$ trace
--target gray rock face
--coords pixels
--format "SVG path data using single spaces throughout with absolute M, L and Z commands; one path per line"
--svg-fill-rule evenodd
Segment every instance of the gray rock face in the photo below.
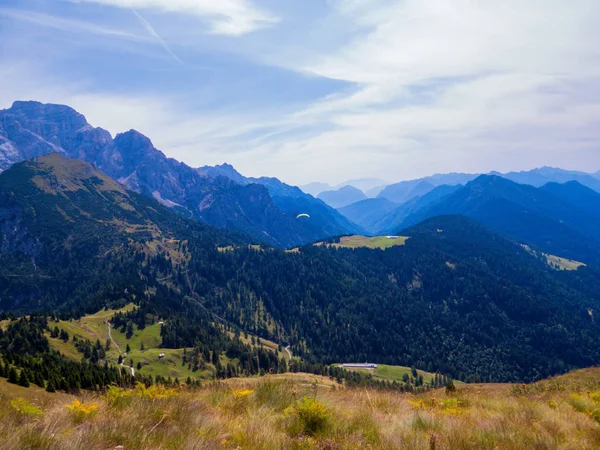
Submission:
M 332 235 L 358 231 L 358 228 L 332 210 L 322 209 L 320 216 L 310 223 L 296 221 L 298 208 L 286 201 L 274 201 L 271 191 L 285 194 L 301 192 L 274 179 L 261 179 L 264 183 L 242 177 L 241 183 L 226 176 L 214 176 L 215 172 L 208 174 L 200 169 L 194 169 L 167 156 L 155 148 L 149 138 L 134 130 L 119 134 L 113 139 L 109 131 L 89 125 L 84 116 L 68 106 L 45 104 L 37 102 L 15 102 L 11 108 L 0 112 L 0 172 L 17 162 L 54 152 L 89 162 L 131 190 L 159 199 L 164 204 L 177 209 L 185 214 L 210 224 L 242 231 L 259 240 L 278 247 L 291 247 L 316 241 Z M 221 172 L 238 173 L 230 166 L 223 166 Z

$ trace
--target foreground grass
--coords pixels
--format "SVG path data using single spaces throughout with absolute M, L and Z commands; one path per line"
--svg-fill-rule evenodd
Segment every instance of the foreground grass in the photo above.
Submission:
M 125 392 L 114 390 L 108 395 L 84 394 L 76 398 L 62 394 L 48 394 L 34 388 L 15 390 L 14 386 L 0 381 L 0 441 L 3 449 L 43 448 L 48 449 L 106 449 L 121 445 L 126 449 L 494 449 L 600 449 L 600 369 L 589 369 L 533 385 L 461 385 L 455 394 L 447 394 L 442 390 L 420 395 L 342 388 L 326 378 L 300 374 L 290 374 L 261 378 L 229 380 L 225 383 L 209 383 L 193 393 L 184 389 Z

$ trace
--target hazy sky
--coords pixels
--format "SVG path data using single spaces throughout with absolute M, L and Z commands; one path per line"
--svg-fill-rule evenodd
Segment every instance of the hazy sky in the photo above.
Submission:
M 298 185 L 316 180 L 335 183 L 352 178 L 377 177 L 392 181 L 451 171 L 473 172 L 518 170 L 547 165 L 591 171 L 600 170 L 600 0 L 36 0 L 0 0 L 0 108 L 9 107 L 12 101 L 29 99 L 72 105 L 93 124 L 115 133 L 134 128 L 149 136 L 160 150 L 193 166 L 230 162 L 247 176 L 270 175 Z

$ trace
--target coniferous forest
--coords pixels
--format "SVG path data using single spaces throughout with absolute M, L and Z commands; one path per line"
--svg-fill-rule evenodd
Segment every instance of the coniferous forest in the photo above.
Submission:
M 26 369 L 25 378 L 35 380 L 39 367 L 55 367 L 40 374 L 55 389 L 132 383 L 126 376 L 117 381 L 117 370 L 102 363 L 101 343 L 78 343 L 84 361 L 58 363 L 58 356 L 41 337 L 41 330 L 53 330 L 51 318 L 74 319 L 107 307 L 118 308 L 133 302 L 137 307 L 127 315 L 114 316 L 115 325 L 127 332 L 129 326 L 142 330 L 150 316 L 168 318 L 161 332 L 162 348 L 190 348 L 189 365 L 212 364 L 214 354 L 227 353 L 240 362 L 227 368 L 215 364 L 217 377 L 299 370 L 342 376 L 330 364 L 351 361 L 368 361 L 413 367 L 466 381 L 531 381 L 600 362 L 599 331 L 593 314 L 599 310 L 600 272 L 591 265 L 569 273 L 550 266 L 542 255 L 463 216 L 438 216 L 401 233 L 409 237 L 405 245 L 382 250 L 348 249 L 311 245 L 288 251 L 255 245 L 246 236 L 193 222 L 149 199 L 128 191 L 87 164 L 54 155 L 17 165 L 0 175 L 0 212 L 2 251 L 0 255 L 0 308 L 15 315 L 35 314 L 12 322 L 0 340 L 5 363 Z M 238 336 L 245 332 L 289 347 L 300 360 L 289 363 L 272 352 L 242 344 Z

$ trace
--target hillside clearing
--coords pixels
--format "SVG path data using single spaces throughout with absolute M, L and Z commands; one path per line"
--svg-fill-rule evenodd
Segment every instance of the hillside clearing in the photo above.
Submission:
M 128 371 L 132 360 L 135 373 L 147 375 L 183 380 L 189 377 L 193 379 L 210 380 L 214 378 L 215 368 L 213 364 L 207 363 L 196 371 L 184 362 L 186 350 L 193 350 L 181 348 L 175 349 L 161 347 L 161 320 L 156 318 L 155 323 L 147 326 L 141 330 L 134 324 L 132 336 L 128 339 L 122 329 L 111 326 L 107 323 L 116 313 L 132 311 L 135 307 L 132 303 L 123 308 L 116 310 L 109 309 L 85 316 L 78 320 L 49 322 L 50 329 L 56 328 L 66 331 L 70 339 L 66 342 L 58 338 L 51 337 L 49 331 L 46 335 L 51 346 L 58 351 L 65 357 L 74 361 L 81 361 L 83 356 L 76 348 L 73 337 L 94 342 L 99 341 L 104 347 L 109 340 L 110 344 L 106 353 L 106 360 L 111 364 L 117 365 L 120 355 L 123 359 L 123 364 Z M 276 352 L 279 358 L 289 360 L 291 355 L 283 349 L 278 351 L 279 347 L 277 343 L 264 339 L 260 339 L 255 336 L 242 334 L 239 338 L 242 342 L 255 348 L 262 346 L 267 349 Z M 220 363 L 225 366 L 230 362 L 238 362 L 230 359 L 224 353 L 219 356 Z M 233 337 L 234 333 L 228 332 L 229 337 Z M 141 368 L 137 368 L 139 363 Z
M 401 382 L 405 376 L 412 377 L 412 369 L 408 367 L 378 364 L 376 369 L 350 368 L 346 370 L 362 373 L 366 375 L 370 374 L 377 380 L 394 382 L 393 381 Z M 425 383 L 430 382 L 435 376 L 435 374 L 419 370 L 416 370 L 418 376 L 422 376 Z
M 554 255 L 544 254 L 544 256 L 547 260 L 549 265 L 559 270 L 574 271 L 578 270 L 581 267 L 587 266 L 583 263 L 565 258 L 559 257 Z
M 344 248 L 349 248 L 354 249 L 359 248 L 382 249 L 382 250 L 396 246 L 400 246 L 404 245 L 409 237 L 403 236 L 378 236 L 370 237 L 358 235 L 351 236 L 347 236 L 341 237 L 337 243 L 320 242 L 314 245 L 325 245 L 329 247 Z

